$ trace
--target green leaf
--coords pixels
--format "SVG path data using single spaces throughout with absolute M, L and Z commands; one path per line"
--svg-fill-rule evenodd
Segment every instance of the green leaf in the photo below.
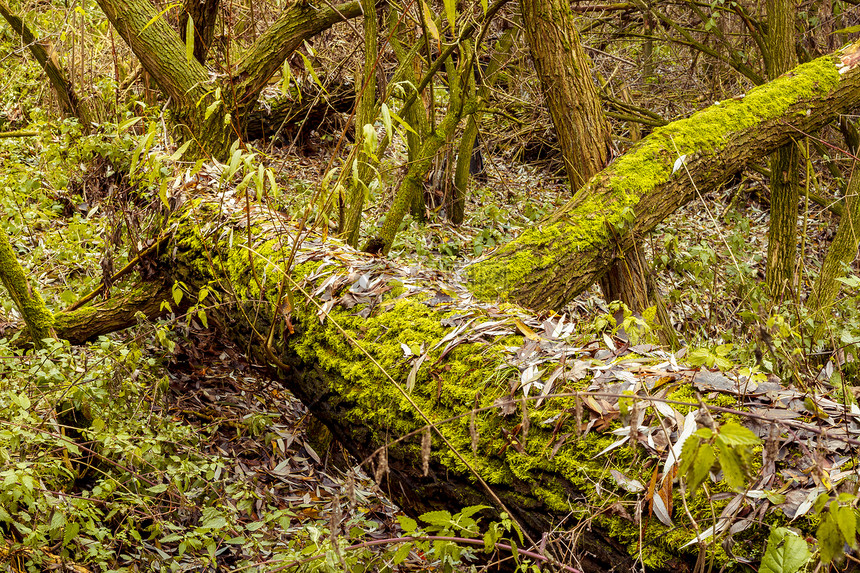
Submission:
M 417 527 L 417 522 L 413 519 L 403 515 L 397 515 L 397 519 L 403 531 L 411 535 L 416 531 Z
M 400 564 L 404 562 L 412 548 L 412 543 L 403 543 L 398 549 L 395 554 L 393 558 L 393 563 L 395 566 Z
M 80 528 L 79 522 L 71 522 L 68 523 L 64 532 L 63 538 L 63 542 L 64 546 L 68 546 L 71 541 L 77 536 Z
M 718 439 L 731 446 L 755 446 L 760 443 L 760 439 L 749 429 L 735 422 L 728 422 L 720 427 Z
M 856 531 L 856 518 L 853 508 L 849 506 L 839 506 L 835 512 L 835 519 L 845 541 L 851 548 L 857 548 Z M 833 512 L 833 507 L 830 511 Z
M 311 76 L 314 81 L 320 89 L 324 94 L 329 95 L 323 84 L 320 80 L 315 71 L 312 64 L 308 58 L 300 51 L 299 54 L 303 60 L 306 69 Z
M 439 511 L 433 511 L 425 513 L 420 516 L 420 519 L 431 525 L 441 526 L 444 527 L 452 524 L 452 515 L 447 511 L 441 510 Z
M 146 30 L 146 29 L 163 15 L 167 12 L 180 5 L 180 3 L 175 3 L 169 5 L 161 11 L 148 21 L 141 31 L 141 33 Z
M 787 528 L 773 528 L 770 533 L 766 550 L 761 562 L 759 573 L 795 573 L 809 560 L 810 554 L 806 541 Z
M 842 556 L 843 550 L 843 539 L 838 527 L 831 515 L 828 513 L 819 527 L 816 534 L 819 546 L 819 552 L 822 563 L 827 564 Z
M 719 439 L 717 441 L 719 463 L 723 472 L 723 476 L 726 483 L 733 489 L 737 489 L 743 487 L 745 479 L 745 473 L 743 463 L 737 452 Z
M 438 29 L 435 24 L 433 14 L 426 0 L 422 2 L 423 10 L 423 16 L 428 32 L 435 40 L 440 41 L 440 35 Z
M 401 125 L 408 131 L 418 136 L 418 133 L 405 121 L 396 113 L 394 111 L 390 111 L 391 117 Z
M 713 446 L 709 443 L 705 442 L 699 448 L 688 472 L 687 477 L 689 492 L 693 493 L 707 477 L 716 460 L 716 457 Z M 684 445 L 686 448 L 686 441 Z
M 860 24 L 852 26 L 837 30 L 831 33 L 834 34 L 852 34 L 860 32 Z
M 186 25 L 185 55 L 188 62 L 191 62 L 194 57 L 194 24 L 192 19 L 189 15 Z
M 221 100 L 217 100 L 208 105 L 205 111 L 204 119 L 208 119 L 221 103 Z
M 393 137 L 392 124 L 392 119 L 387 104 L 382 103 L 381 108 L 381 114 L 384 127 L 385 127 L 386 133 L 389 139 Z
M 491 506 L 481 505 L 474 506 L 470 506 L 462 509 L 457 515 L 464 518 L 467 518 L 485 509 L 491 509 Z
M 161 484 L 157 484 L 147 489 L 148 492 L 154 494 L 158 494 L 163 492 L 167 490 L 168 486 L 167 484 L 163 483 Z
M 486 16 L 488 9 L 488 0 L 479 0 L 481 1 L 481 5 L 485 16 Z
M 444 0 L 443 3 L 446 16 L 451 31 L 454 32 L 456 24 L 456 4 L 455 0 Z
M 174 152 L 170 157 L 170 161 L 175 161 L 179 160 L 186 151 L 192 142 L 192 140 L 187 141 Z

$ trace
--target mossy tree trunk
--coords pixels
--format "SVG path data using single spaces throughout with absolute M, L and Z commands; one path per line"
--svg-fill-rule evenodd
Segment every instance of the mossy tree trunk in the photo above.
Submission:
M 443 326 L 452 309 L 463 310 L 476 323 L 500 319 L 494 306 L 477 305 L 462 285 L 445 288 L 453 302 L 435 308 L 419 296 L 402 296 L 398 289 L 382 288 L 351 311 L 338 304 L 323 312 L 310 294 L 320 288 L 338 297 L 353 284 L 349 276 L 363 276 L 386 287 L 397 282 L 432 293 L 438 288 L 433 270 L 410 276 L 410 270 L 323 239 L 308 238 L 298 246 L 294 265 L 285 279 L 283 266 L 291 249 L 283 247 L 283 236 L 258 234 L 251 238 L 253 257 L 249 261 L 244 213 L 224 213 L 216 203 L 187 203 L 185 208 L 199 210 L 184 220 L 206 222 L 201 226 L 180 224 L 167 254 L 173 275 L 195 293 L 203 284 L 223 297 L 224 304 L 206 313 L 211 324 L 217 324 L 228 337 L 272 369 L 358 460 L 372 459 L 367 471 L 379 468 L 380 486 L 409 514 L 489 503 L 492 498 L 477 479 L 490 484 L 499 511 L 507 511 L 531 538 L 539 542 L 543 533 L 588 522 L 588 530 L 578 540 L 584 571 L 629 570 L 636 564 L 627 547 L 635 547 L 640 534 L 647 555 L 674 555 L 654 571 L 670 571 L 680 563 L 693 564 L 698 548 L 680 551 L 665 539 L 666 528 L 652 521 L 645 530 L 608 511 L 592 515 L 593 503 L 604 503 L 591 475 L 605 475 L 605 459 L 593 457 L 615 437 L 580 442 L 572 435 L 558 444 L 553 455 L 546 454 L 557 440 L 555 425 L 538 423 L 557 412 L 569 419 L 560 430 L 572 433 L 574 404 L 572 398 L 553 401 L 540 410 L 524 403 L 516 415 L 505 417 L 494 403 L 511 400 L 510 380 L 521 375 L 516 368 L 501 369 L 514 337 L 499 336 L 446 349 L 445 337 L 455 327 Z M 428 357 L 414 375 L 414 389 L 404 389 L 415 359 L 404 359 L 403 344 L 424 349 Z M 276 220 L 260 206 L 253 206 L 250 215 L 258 223 L 250 228 L 287 229 L 288 221 Z M 426 462 L 427 472 L 422 471 L 422 427 L 430 421 L 436 424 Z M 291 293 L 290 328 L 279 311 L 270 310 L 285 307 L 279 296 L 281 279 Z M 531 420 L 531 429 L 519 436 L 514 429 L 525 417 Z M 264 284 L 248 283 L 247 276 L 264 277 Z M 470 423 L 468 413 L 474 408 L 484 408 Z M 242 240 L 225 239 L 227 229 Z M 456 415 L 463 416 L 452 422 L 441 422 Z M 384 461 L 376 451 L 385 450 Z M 393 441 L 416 432 L 400 442 Z
M 357 180 L 350 179 L 344 217 L 341 232 L 343 238 L 353 247 L 358 246 L 361 218 L 368 189 L 377 171 L 378 162 L 375 157 L 376 149 L 370 152 L 366 149 L 365 126 L 375 131 L 374 121 L 377 115 L 377 101 L 376 67 L 378 55 L 377 41 L 378 29 L 378 19 L 374 0 L 361 0 L 361 6 L 364 13 L 364 57 L 363 68 L 358 75 L 363 78 L 363 84 L 360 88 L 356 118 L 354 161 L 358 161 Z
M 794 290 L 794 281 L 797 245 L 797 224 L 799 197 L 799 152 L 796 143 L 790 142 L 776 151 L 771 157 L 771 215 L 768 236 L 768 253 L 766 269 L 766 280 L 771 293 L 775 298 L 780 299 Z M 768 30 L 767 40 L 768 52 L 765 58 L 769 77 L 773 79 L 793 68 L 797 62 L 795 51 L 795 22 L 796 0 L 768 0 L 766 5 Z
M 527 231 L 470 267 L 474 292 L 485 299 L 501 298 L 513 300 L 535 309 L 559 308 L 604 275 L 614 261 L 663 219 L 690 200 L 728 181 L 751 161 L 757 160 L 791 141 L 795 133 L 817 131 L 860 102 L 860 71 L 854 45 L 800 66 L 769 83 L 749 91 L 745 96 L 722 101 L 685 119 L 657 129 L 581 188 L 573 199 L 540 228 Z
M 193 139 L 197 144 L 197 154 L 224 160 L 231 145 L 242 132 L 242 123 L 256 104 L 260 92 L 284 61 L 302 42 L 344 19 L 358 16 L 361 11 L 357 1 L 337 6 L 318 9 L 307 3 L 292 3 L 264 34 L 260 36 L 239 62 L 232 75 L 218 82 L 212 81 L 208 72 L 198 60 L 185 58 L 185 45 L 177 34 L 147 0 L 98 0 L 99 5 L 115 28 L 136 55 L 145 71 L 153 77 L 165 94 L 169 96 L 177 125 L 182 126 L 181 137 Z
M 57 337 L 53 327 L 54 319 L 52 314 L 47 308 L 44 301 L 38 291 L 34 290 L 27 280 L 26 275 L 17 258 L 8 236 L 4 229 L 0 226 L 0 281 L 5 287 L 15 306 L 23 318 L 30 335 L 31 340 L 36 348 L 40 348 L 44 346 L 43 340 Z

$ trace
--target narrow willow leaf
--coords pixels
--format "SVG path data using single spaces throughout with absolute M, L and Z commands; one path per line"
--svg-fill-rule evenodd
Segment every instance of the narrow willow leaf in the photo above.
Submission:
M 144 31 L 152 24 L 167 12 L 171 10 L 176 7 L 180 6 L 180 3 L 175 3 L 169 5 L 161 11 L 148 21 L 141 31 L 141 33 Z
M 192 19 L 189 15 L 186 25 L 185 53 L 187 62 L 191 62 L 194 57 L 194 24 Z
M 444 0 L 443 3 L 450 30 L 453 32 L 455 31 L 456 19 L 456 4 L 455 0 Z
M 437 27 L 434 22 L 433 14 L 429 6 L 427 1 L 422 2 L 423 10 L 423 15 L 428 32 L 435 40 L 440 41 L 440 35 Z
M 170 157 L 170 161 L 176 161 L 180 159 L 187 150 L 190 145 L 192 140 L 187 141 L 174 152 Z

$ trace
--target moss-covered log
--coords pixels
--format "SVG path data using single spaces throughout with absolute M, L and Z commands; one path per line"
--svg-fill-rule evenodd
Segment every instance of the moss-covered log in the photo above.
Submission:
M 860 102 L 860 72 L 857 68 L 859 44 L 853 44 L 837 52 L 798 67 L 767 84 L 728 100 L 719 102 L 687 118 L 657 129 L 581 188 L 574 198 L 541 227 L 529 230 L 471 267 L 473 290 L 480 298 L 513 300 L 535 309 L 559 308 L 600 278 L 614 261 L 623 257 L 640 238 L 683 204 L 731 179 L 749 163 L 770 153 L 798 136 L 818 130 Z
M 569 337 L 560 339 L 558 319 L 550 326 L 520 307 L 477 302 L 459 277 L 404 266 L 354 250 L 331 239 L 303 235 L 290 270 L 286 270 L 297 231 L 263 206 L 252 206 L 250 214 L 230 206 L 243 204 L 230 196 L 208 199 L 198 197 L 175 216 L 174 245 L 164 251 L 172 273 L 191 291 L 207 288 L 207 303 L 217 297 L 222 302 L 206 314 L 233 341 L 267 364 L 359 460 L 372 460 L 367 471 L 383 476 L 381 483 L 388 495 L 411 514 L 487 503 L 511 514 L 538 544 L 545 533 L 577 544 L 575 565 L 589 571 L 632 570 L 641 562 L 651 571 L 691 571 L 700 552 L 730 570 L 741 566 L 717 543 L 696 547 L 689 515 L 705 530 L 736 493 L 710 500 L 699 494 L 682 503 L 680 488 L 667 478 L 659 490 L 673 499 L 672 528 L 650 516 L 649 503 L 624 483 L 652 484 L 665 471 L 666 445 L 678 437 L 672 419 L 657 415 L 644 400 L 636 407 L 654 434 L 604 453 L 620 436 L 608 431 L 626 425 L 617 398 L 548 397 L 541 403 L 523 400 L 523 383 L 549 381 L 553 393 L 569 393 L 596 387 L 623 389 L 623 375 L 590 377 L 591 353 Z M 693 404 L 676 407 L 678 420 L 696 409 L 696 386 L 683 376 L 666 373 L 661 379 L 660 396 Z M 768 526 L 754 526 L 731 551 L 754 560 L 760 557 Z M 434 427 L 430 452 L 422 446 L 427 423 Z M 732 407 L 742 399 L 725 393 L 717 402 Z M 755 514 L 767 523 L 773 516 L 764 509 Z M 793 524 L 808 529 L 809 524 L 799 520 Z

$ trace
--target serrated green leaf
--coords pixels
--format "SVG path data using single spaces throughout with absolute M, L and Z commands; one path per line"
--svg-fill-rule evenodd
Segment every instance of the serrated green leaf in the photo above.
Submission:
M 845 541 L 851 548 L 857 548 L 856 531 L 856 519 L 854 509 L 849 506 L 839 506 L 835 512 L 835 519 Z
M 406 533 L 411 534 L 415 532 L 417 528 L 417 522 L 413 519 L 403 515 L 398 515 L 396 516 L 402 530 Z
M 787 528 L 773 528 L 770 533 L 766 550 L 761 562 L 759 573 L 795 573 L 809 560 L 810 554 L 806 541 Z
M 726 443 L 719 439 L 716 442 L 718 450 L 718 460 L 723 473 L 724 481 L 733 489 L 737 489 L 743 487 L 745 479 L 745 473 L 742 460 L 734 448 L 729 447 Z
M 686 475 L 689 492 L 693 493 L 707 477 L 716 460 L 716 456 L 713 447 L 710 443 L 705 442 L 701 444 L 691 465 Z
M 393 563 L 395 566 L 400 564 L 404 562 L 412 548 L 412 543 L 403 543 L 398 549 L 393 557 Z
M 467 518 L 485 509 L 491 509 L 491 506 L 481 505 L 474 506 L 469 506 L 461 510 L 457 515 L 464 518 Z
M 433 511 L 425 513 L 419 516 L 421 520 L 431 525 L 440 526 L 447 526 L 452 524 L 452 516 L 448 511 L 440 510 L 438 511 Z
M 730 446 L 754 446 L 759 445 L 760 439 L 749 429 L 735 422 L 727 422 L 720 427 L 718 439 Z
M 843 555 L 843 539 L 835 520 L 828 513 L 822 521 L 816 533 L 816 537 L 818 541 L 820 558 L 823 564 L 828 564 Z

